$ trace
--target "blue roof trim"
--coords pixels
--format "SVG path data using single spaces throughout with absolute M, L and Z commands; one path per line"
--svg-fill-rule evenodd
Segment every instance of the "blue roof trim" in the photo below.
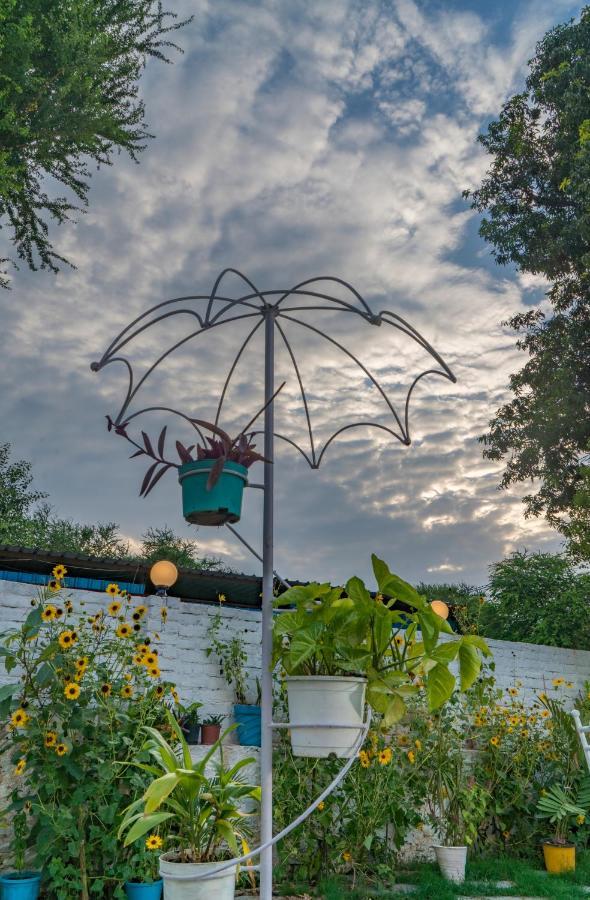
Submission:
M 51 576 L 36 573 L 0 570 L 0 580 L 44 586 L 49 582 Z M 67 577 L 62 581 L 65 588 L 98 591 L 104 592 L 109 583 L 114 583 L 112 579 L 103 580 L 80 577 Z M 134 583 L 117 581 L 119 588 L 135 595 L 145 595 L 145 583 Z

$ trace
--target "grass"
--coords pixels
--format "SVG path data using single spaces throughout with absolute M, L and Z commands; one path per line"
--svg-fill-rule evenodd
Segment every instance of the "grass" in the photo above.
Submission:
M 497 859 L 468 862 L 467 879 L 463 885 L 455 885 L 442 878 L 435 864 L 420 864 L 410 870 L 402 870 L 396 873 L 395 882 L 416 885 L 416 892 L 406 895 L 389 891 L 387 885 L 359 887 L 354 889 L 338 881 L 326 881 L 312 895 L 323 900 L 402 900 L 405 896 L 419 900 L 452 900 L 463 897 L 500 896 L 552 898 L 552 900 L 580 900 L 590 895 L 582 890 L 582 886 L 590 886 L 590 851 L 577 852 L 577 870 L 573 873 L 561 876 L 548 875 L 540 862 L 525 862 L 504 857 Z M 512 888 L 496 887 L 496 881 L 510 881 L 515 884 Z

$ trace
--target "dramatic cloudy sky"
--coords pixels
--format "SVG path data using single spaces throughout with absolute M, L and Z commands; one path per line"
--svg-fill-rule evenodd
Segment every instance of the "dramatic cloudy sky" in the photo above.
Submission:
M 523 80 L 534 45 L 549 27 L 574 15 L 580 6 L 558 0 L 467 2 L 300 0 L 256 2 L 219 0 L 172 3 L 172 7 L 196 18 L 178 37 L 186 52 L 173 66 L 149 64 L 142 85 L 150 127 L 156 135 L 138 166 L 122 158 L 94 176 L 89 213 L 55 234 L 56 246 L 79 267 L 57 275 L 17 273 L 12 291 L 1 296 L 2 389 L 0 399 L 1 438 L 12 442 L 16 456 L 33 460 L 37 486 L 49 492 L 59 514 L 86 521 L 117 520 L 126 536 L 136 540 L 148 524 L 169 524 L 245 572 L 258 566 L 227 531 L 190 529 L 182 522 L 178 484 L 170 473 L 145 501 L 137 496 L 144 465 L 129 460 L 124 441 L 106 432 L 104 414 L 116 413 L 125 389 L 124 371 L 113 366 L 96 376 L 88 368 L 127 321 L 160 299 L 208 291 L 221 268 L 235 265 L 262 289 L 282 289 L 315 275 L 336 275 L 353 284 L 375 310 L 395 310 L 420 330 L 456 373 L 458 384 L 430 377 L 416 389 L 411 415 L 413 444 L 408 449 L 379 431 L 351 431 L 328 451 L 321 469 L 313 472 L 286 444 L 277 453 L 277 568 L 288 577 L 342 579 L 367 572 L 369 552 L 376 551 L 407 579 L 485 581 L 488 565 L 517 547 L 557 549 L 559 542 L 541 522 L 524 520 L 518 492 L 498 493 L 499 467 L 483 460 L 477 438 L 506 393 L 507 376 L 521 363 L 501 322 L 521 307 L 543 301 L 543 285 L 496 266 L 477 235 L 478 221 L 461 197 L 485 172 L 486 157 L 474 138 Z M 310 392 L 311 413 L 320 439 L 346 421 L 371 418 L 391 424 L 369 380 L 332 346 L 293 322 L 287 325 Z M 243 328 L 213 331 L 171 362 L 146 394 L 147 404 L 176 402 L 185 412 L 208 419 Z M 373 328 L 355 315 L 313 319 L 308 322 L 328 327 L 364 360 L 399 405 L 411 380 L 429 361 L 391 328 Z M 260 402 L 263 368 L 260 343 L 254 339 L 237 372 L 223 425 L 243 424 Z M 278 377 L 288 380 L 277 407 L 281 430 L 294 436 L 303 424 L 295 377 L 283 353 L 278 354 Z M 140 368 L 191 327 L 179 316 L 131 349 Z M 249 491 L 241 528 L 251 543 L 260 544 L 260 492 Z M 232 296 L 240 285 L 230 279 L 223 287 Z M 161 423 L 152 419 L 143 423 L 152 434 Z

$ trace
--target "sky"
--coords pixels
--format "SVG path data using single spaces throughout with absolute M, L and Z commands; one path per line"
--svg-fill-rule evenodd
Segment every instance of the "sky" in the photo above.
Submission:
M 126 391 L 125 369 L 114 364 L 96 375 L 89 368 L 128 321 L 164 299 L 208 292 L 224 268 L 236 267 L 261 290 L 285 290 L 308 278 L 333 275 L 351 284 L 375 312 L 390 310 L 407 319 L 445 359 L 458 383 L 428 376 L 414 391 L 410 412 L 411 446 L 405 446 L 378 429 L 351 429 L 331 445 L 317 471 L 285 442 L 276 445 L 275 568 L 285 577 L 342 582 L 352 575 L 369 576 L 371 551 L 409 581 L 461 581 L 484 586 L 490 565 L 516 549 L 558 550 L 561 542 L 542 520 L 524 519 L 520 490 L 498 491 L 501 465 L 483 459 L 478 439 L 497 407 L 508 398 L 508 378 L 523 362 L 503 321 L 526 306 L 545 302 L 543 282 L 497 265 L 478 235 L 478 217 L 460 195 L 480 182 L 489 161 L 476 138 L 510 95 L 521 88 L 536 41 L 551 27 L 579 13 L 580 6 L 558 0 L 471 2 L 247 0 L 171 3 L 171 9 L 196 16 L 176 37 L 186 52 L 170 66 L 149 62 L 141 85 L 152 139 L 137 165 L 122 156 L 93 175 L 89 209 L 76 223 L 52 230 L 55 247 L 78 267 L 55 274 L 20 271 L 0 298 L 1 351 L 0 440 L 12 442 L 14 457 L 32 461 L 36 487 L 48 492 L 57 513 L 83 522 L 116 521 L 133 544 L 149 526 L 168 525 L 239 571 L 259 572 L 259 564 L 227 530 L 190 527 L 183 522 L 179 486 L 171 471 L 145 500 L 137 497 L 145 465 L 129 458 L 125 442 L 106 430 L 105 414 L 116 415 Z M 310 399 L 310 413 L 320 445 L 337 427 L 359 420 L 392 425 L 391 414 L 368 377 L 332 344 L 296 322 L 285 323 Z M 246 332 L 242 322 L 185 345 L 146 386 L 145 405 L 172 405 L 189 415 L 211 420 L 225 376 Z M 428 357 L 394 328 L 375 328 L 357 316 L 307 311 L 304 320 L 329 332 L 360 358 L 399 410 L 414 375 L 430 367 Z M 220 424 L 234 434 L 262 403 L 264 359 L 257 334 L 241 358 Z M 305 439 L 298 382 L 282 342 L 277 337 L 277 383 L 286 382 L 276 402 L 277 431 Z M 136 366 L 144 368 L 190 329 L 188 316 L 175 316 L 128 347 Z M 247 490 L 240 533 L 257 548 L 261 542 L 261 491 Z M 184 439 L 178 418 L 166 422 L 148 415 L 142 425 L 153 436 L 167 423 L 170 437 Z M 236 278 L 222 283 L 231 298 L 245 292 Z M 253 481 L 262 479 L 261 464 L 251 470 Z

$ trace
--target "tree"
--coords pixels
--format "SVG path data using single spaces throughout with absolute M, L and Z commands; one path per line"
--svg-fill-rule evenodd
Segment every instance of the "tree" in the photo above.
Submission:
M 192 20 L 178 21 L 176 13 L 164 11 L 159 0 L 0 0 L 0 221 L 11 229 L 11 240 L 19 257 L 32 269 L 58 270 L 58 263 L 68 261 L 54 250 L 48 236 L 48 220 L 60 224 L 87 202 L 91 164 L 110 165 L 115 151 L 126 151 L 135 162 L 151 136 L 146 129 L 144 101 L 139 98 L 139 79 L 148 56 L 167 62 L 166 48 L 181 49 L 164 37 Z M 47 192 L 48 178 L 67 189 L 68 196 L 50 197 Z
M 544 515 L 567 536 L 571 514 L 586 488 L 582 460 L 590 441 L 590 7 L 585 7 L 579 19 L 553 29 L 538 43 L 524 91 L 508 100 L 498 118 L 479 139 L 493 159 L 485 179 L 472 196 L 472 207 L 485 214 L 479 232 L 492 246 L 493 255 L 500 264 L 514 263 L 521 272 L 543 275 L 551 283 L 548 294 L 553 313 L 547 317 L 538 309 L 514 316 L 508 323 L 520 335 L 516 345 L 530 356 L 526 365 L 509 380 L 514 398 L 499 409 L 482 439 L 486 458 L 508 461 L 500 486 L 536 480 L 540 488 L 524 498 L 527 515 Z
M 10 540 L 37 503 L 47 497 L 45 493 L 30 489 L 33 479 L 31 463 L 23 460 L 10 463 L 11 447 L 10 443 L 2 443 L 0 447 L 0 543 L 10 543 Z
M 489 588 L 491 602 L 484 604 L 481 618 L 482 632 L 486 637 L 587 650 L 590 645 L 590 576 L 576 573 L 568 559 L 560 555 L 537 552 L 532 554 L 525 551 L 514 553 L 509 557 L 491 566 Z
M 199 557 L 197 541 L 183 538 L 175 534 L 173 530 L 167 526 L 162 527 L 150 527 L 142 536 L 141 559 L 147 563 L 151 563 L 164 558 L 183 568 L 196 569 L 204 571 L 218 571 L 223 566 L 219 559 L 211 557 Z

